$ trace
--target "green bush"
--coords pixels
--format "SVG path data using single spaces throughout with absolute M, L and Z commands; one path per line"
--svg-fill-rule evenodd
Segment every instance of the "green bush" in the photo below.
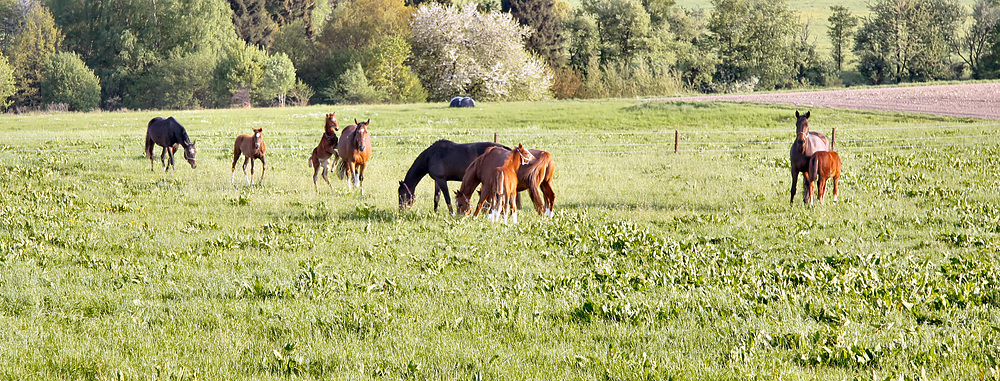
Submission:
M 69 52 L 63 52 L 52 55 L 47 63 L 41 79 L 41 95 L 43 104 L 51 104 L 66 103 L 70 111 L 89 111 L 99 107 L 101 90 L 99 80 L 92 70 L 88 68 L 78 54 Z

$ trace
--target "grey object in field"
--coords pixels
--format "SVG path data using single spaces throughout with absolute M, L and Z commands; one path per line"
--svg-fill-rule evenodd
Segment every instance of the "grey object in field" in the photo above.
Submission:
M 475 107 L 475 100 L 470 97 L 455 97 L 450 100 L 450 107 Z

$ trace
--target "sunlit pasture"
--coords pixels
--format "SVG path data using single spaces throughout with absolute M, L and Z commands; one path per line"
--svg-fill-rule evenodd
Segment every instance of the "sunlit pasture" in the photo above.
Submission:
M 998 121 L 811 108 L 811 129 L 835 136 L 843 167 L 839 199 L 806 207 L 799 193 L 789 205 L 788 148 L 794 136 L 794 108 L 772 105 L 675 103 L 607 100 L 481 104 L 475 109 L 452 109 L 443 104 L 68 114 L 0 115 L 0 379 L 438 379 L 835 379 L 862 380 L 995 379 L 1000 376 L 1000 201 Z M 495 133 L 499 142 L 550 151 L 557 161 L 555 218 L 537 217 L 525 195 L 518 225 L 450 216 L 445 207 L 433 212 L 433 182 L 423 179 L 413 209 L 397 210 L 397 185 L 420 150 L 443 137 L 457 142 L 492 141 Z M 342 127 L 369 118 L 374 150 L 361 193 L 340 179 L 314 190 L 307 158 L 322 134 L 324 114 L 335 111 Z M 173 115 L 196 141 L 198 168 L 192 169 L 178 153 L 175 170 L 162 172 L 158 156 L 152 172 L 143 152 L 144 127 L 152 117 Z M 247 186 L 238 165 L 235 183 L 230 181 L 234 136 L 262 127 L 268 151 L 268 170 L 259 185 Z

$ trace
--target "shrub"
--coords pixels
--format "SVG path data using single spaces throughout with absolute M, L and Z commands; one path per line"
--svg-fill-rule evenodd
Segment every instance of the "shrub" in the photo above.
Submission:
M 70 111 L 89 111 L 99 107 L 101 90 L 98 78 L 76 53 L 66 52 L 53 54 L 47 63 L 41 79 L 41 95 L 43 104 L 66 103 Z

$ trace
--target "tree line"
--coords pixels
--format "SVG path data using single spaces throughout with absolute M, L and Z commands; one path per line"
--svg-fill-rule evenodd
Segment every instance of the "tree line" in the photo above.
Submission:
M 464 3 L 459 0 L 0 0 L 0 109 L 18 111 L 51 108 L 71 110 L 162 109 L 302 105 L 312 102 L 363 103 L 438 101 L 461 95 L 488 101 L 612 97 L 673 93 L 685 89 L 707 92 L 729 92 L 837 85 L 840 71 L 854 62 L 857 71 L 871 84 L 965 78 L 997 78 L 1000 74 L 1000 0 L 979 0 L 969 11 L 955 0 L 876 0 L 869 5 L 870 14 L 860 18 L 841 6 L 831 7 L 828 32 L 832 45 L 831 55 L 819 54 L 805 24 L 784 0 L 712 0 L 711 11 L 684 9 L 670 0 L 583 0 L 575 10 L 566 0 L 487 0 Z M 857 61 L 846 60 L 851 51 Z

